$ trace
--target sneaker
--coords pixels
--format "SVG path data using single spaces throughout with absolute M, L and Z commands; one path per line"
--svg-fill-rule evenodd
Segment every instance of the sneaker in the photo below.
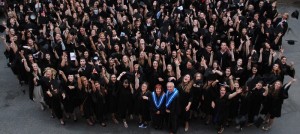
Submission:
M 270 130 L 270 127 L 264 126 L 263 125 L 262 130 L 266 131 Z
M 219 134 L 223 133 L 224 129 L 224 127 L 221 127 L 219 131 L 218 130 L 218 134 Z
M 127 128 L 128 128 L 128 126 L 127 122 L 122 122 L 124 123 L 124 127 Z
M 147 128 L 147 125 L 146 124 L 142 124 L 141 128 Z
M 139 124 L 139 128 L 142 128 L 144 124 L 140 123 L 142 124 Z

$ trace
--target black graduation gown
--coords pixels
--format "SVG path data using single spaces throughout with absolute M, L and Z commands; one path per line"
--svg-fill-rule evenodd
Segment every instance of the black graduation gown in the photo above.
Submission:
M 126 116 L 130 109 L 132 109 L 132 102 L 133 94 L 132 94 L 130 89 L 129 87 L 125 88 L 124 88 L 123 85 L 119 86 L 120 88 L 119 93 L 118 108 L 118 112 L 121 118 L 124 119 L 126 118 Z
M 74 109 L 80 105 L 81 103 L 80 96 L 80 92 L 79 90 L 76 82 L 65 82 L 63 88 L 66 95 L 66 98 L 64 100 L 64 108 L 67 113 L 73 113 Z M 72 89 L 71 89 L 67 86 L 73 86 L 76 88 Z
M 162 101 L 162 103 L 160 107 L 158 108 L 156 107 L 153 96 L 152 97 L 152 93 L 151 92 L 151 97 L 149 97 L 150 109 L 152 120 L 152 122 L 155 127 L 162 128 L 163 122 L 163 118 L 165 114 L 165 103 L 166 99 L 164 98 Z M 162 96 L 163 95 L 159 96 L 155 93 L 155 95 L 157 99 L 158 102 Z M 159 110 L 160 114 L 156 114 Z
M 248 107 L 249 111 L 248 112 L 248 120 L 249 120 L 248 122 L 252 123 L 254 119 L 254 116 L 257 116 L 259 113 L 261 106 L 262 103 L 264 99 L 263 92 L 264 94 L 264 89 L 258 89 L 254 88 L 248 91 L 249 93 L 249 99 L 250 99 Z
M 193 96 L 191 107 L 190 109 L 194 111 L 197 111 L 199 107 L 200 102 L 202 95 L 203 85 L 202 81 L 198 81 L 200 82 L 195 82 L 192 87 L 191 90 L 192 94 L 193 92 L 192 96 Z
M 285 87 L 285 85 L 276 93 L 269 93 L 264 103 L 262 111 L 263 114 L 270 114 L 271 116 L 271 118 L 277 117 L 281 117 L 281 112 L 283 101 L 288 98 L 288 91 L 290 87 L 290 86 Z
M 119 91 L 119 85 L 120 85 L 118 81 L 114 82 L 116 83 L 110 82 L 109 81 L 108 88 L 108 102 L 107 102 L 109 107 L 109 111 L 112 113 L 117 113 L 118 107 Z
M 215 103 L 214 114 L 214 118 L 213 116 L 214 120 L 213 121 L 220 126 L 224 124 L 226 122 L 229 112 L 229 107 L 228 109 L 229 101 L 229 95 L 227 92 L 223 97 L 219 97 L 214 101 Z
M 216 91 L 215 93 L 214 89 L 215 91 L 214 87 L 210 86 L 211 87 L 204 88 L 202 94 L 202 100 L 201 109 L 205 114 L 210 115 L 211 115 L 213 110 L 211 106 L 211 103 L 214 99 L 216 95 Z
M 81 91 L 83 99 L 83 102 L 82 102 L 84 114 L 85 119 L 89 119 L 90 117 L 94 115 L 93 105 L 94 105 L 93 103 L 91 90 L 87 88 L 83 87 Z
M 192 89 L 190 89 L 190 92 L 188 92 L 184 91 L 184 90 L 182 86 L 179 86 L 178 88 L 180 96 L 180 106 L 181 110 L 180 108 L 181 117 L 184 122 L 189 121 L 190 111 L 191 110 L 187 111 L 185 109 L 189 102 L 193 103 L 192 102 L 193 100 L 193 96 Z
M 103 123 L 104 114 L 105 110 L 105 98 L 104 93 L 103 95 L 100 91 L 96 90 L 97 91 L 93 91 L 91 92 L 91 96 L 93 103 L 93 107 L 94 113 L 97 119 L 100 123 Z
M 180 111 L 180 94 L 178 93 L 174 98 L 171 103 L 170 103 L 168 107 L 166 105 L 166 109 L 171 111 L 169 112 L 171 113 L 167 113 L 167 117 L 169 129 L 172 133 L 176 133 L 178 128 L 178 118 Z M 171 95 L 166 94 L 166 98 L 168 98 L 170 98 Z M 166 100 L 167 103 L 167 99 Z
M 44 96 L 45 94 L 44 99 L 47 105 L 53 110 L 55 115 L 56 115 L 58 119 L 62 119 L 63 115 L 63 111 L 61 107 L 62 97 L 61 90 L 61 86 L 59 82 L 57 80 L 53 79 L 49 80 L 51 79 L 44 77 L 38 82 L 40 82 L 43 90 Z M 51 92 L 52 96 L 51 98 L 46 92 L 49 90 Z M 58 90 L 55 90 L 56 89 Z
M 138 97 L 138 114 L 142 116 L 142 120 L 145 121 L 150 121 L 150 104 L 149 100 L 150 99 L 146 100 L 141 97 L 145 96 L 149 98 L 150 98 L 151 94 L 151 92 L 149 91 L 147 91 L 144 93 L 143 94 L 141 90 Z

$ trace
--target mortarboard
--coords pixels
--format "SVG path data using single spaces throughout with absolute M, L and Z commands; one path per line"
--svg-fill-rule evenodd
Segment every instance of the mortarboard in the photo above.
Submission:
M 289 45 L 294 45 L 296 41 L 297 42 L 298 41 L 292 40 L 286 40 Z
M 297 10 L 295 11 L 291 14 L 292 19 L 293 18 L 294 18 L 298 19 L 299 15 L 299 11 Z
M 1 25 L 0 26 L 0 33 L 3 33 L 5 30 L 7 28 Z

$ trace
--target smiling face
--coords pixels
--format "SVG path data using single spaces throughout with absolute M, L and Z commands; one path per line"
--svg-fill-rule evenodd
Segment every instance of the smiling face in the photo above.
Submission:
M 188 74 L 184 76 L 183 81 L 185 83 L 186 83 L 190 82 L 191 78 L 189 74 Z
M 226 90 L 225 87 L 222 86 L 220 89 L 220 96 L 222 97 L 226 94 Z

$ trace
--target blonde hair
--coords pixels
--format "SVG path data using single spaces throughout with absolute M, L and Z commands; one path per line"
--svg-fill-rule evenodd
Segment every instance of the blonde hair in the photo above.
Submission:
M 57 73 L 57 71 L 55 69 L 48 67 L 46 69 L 45 67 L 44 75 L 47 71 L 51 71 L 52 73 L 52 79 L 54 79 Z

